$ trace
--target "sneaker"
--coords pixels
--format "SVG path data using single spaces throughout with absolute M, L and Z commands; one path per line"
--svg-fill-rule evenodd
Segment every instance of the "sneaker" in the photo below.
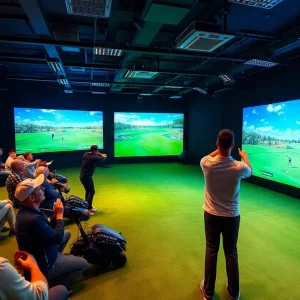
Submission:
M 207 298 L 205 295 L 204 284 L 204 280 L 202 280 L 200 284 L 200 291 L 201 291 L 203 295 L 203 299 L 206 300 L 212 300 L 212 298 Z
M 91 211 L 92 213 L 97 211 L 97 208 L 93 207 L 92 207 L 88 209 L 90 213 Z
M 230 300 L 239 300 L 240 298 L 240 291 L 238 295 L 238 296 L 235 297 L 231 296 L 228 290 L 228 282 L 226 285 L 226 289 L 228 293 Z

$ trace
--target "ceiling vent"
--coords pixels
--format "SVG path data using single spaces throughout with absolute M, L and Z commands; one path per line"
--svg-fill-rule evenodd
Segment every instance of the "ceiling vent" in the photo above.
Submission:
M 212 52 L 229 41 L 234 38 L 234 36 L 220 33 L 221 28 L 217 25 L 201 22 L 194 21 L 176 40 L 176 47 L 180 49 L 192 51 L 205 52 Z
M 67 10 L 68 14 L 85 16 L 89 17 L 104 18 L 108 18 L 110 15 L 112 0 L 65 0 Z

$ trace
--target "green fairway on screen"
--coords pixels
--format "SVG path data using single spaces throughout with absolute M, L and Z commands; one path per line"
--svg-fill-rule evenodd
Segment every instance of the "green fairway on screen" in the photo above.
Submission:
M 98 145 L 99 149 L 103 149 L 103 113 L 100 111 L 83 111 L 44 109 L 20 108 L 14 108 L 15 134 L 16 149 L 17 153 L 23 153 L 27 152 L 38 153 L 82 150 L 88 150 L 92 144 Z
M 283 102 L 273 104 L 244 108 L 243 113 L 243 120 L 242 149 L 248 152 L 249 159 L 253 169 L 253 175 L 288 185 L 300 188 L 300 100 L 295 100 L 291 101 Z
M 179 113 L 120 113 L 122 112 L 114 114 L 114 153 L 115 157 L 153 156 L 158 156 L 179 155 L 183 150 L 183 137 L 184 115 Z

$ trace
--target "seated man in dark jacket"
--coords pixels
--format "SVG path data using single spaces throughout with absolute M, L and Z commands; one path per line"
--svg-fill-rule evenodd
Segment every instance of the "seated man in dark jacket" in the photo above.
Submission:
M 17 242 L 20 250 L 28 252 L 34 256 L 41 270 L 50 283 L 62 283 L 66 284 L 76 277 L 82 274 L 87 267 L 87 262 L 84 258 L 73 256 L 64 255 L 62 253 L 70 237 L 70 231 L 64 231 L 63 211 L 64 212 L 63 204 L 59 198 L 55 203 L 53 209 L 53 213 L 54 217 L 50 223 L 47 219 L 44 214 L 39 208 L 40 204 L 44 199 L 44 192 L 41 185 L 44 181 L 44 176 L 42 174 L 35 179 L 27 179 L 18 184 L 16 189 L 15 196 L 22 204 L 16 217 Z
M 41 202 L 40 208 L 51 209 L 52 209 L 54 204 L 58 198 L 62 198 L 61 197 L 60 193 L 56 190 L 55 189 L 53 185 L 48 182 L 47 178 L 49 174 L 49 170 L 48 167 L 40 166 L 35 170 L 34 176 L 35 178 L 42 174 L 44 175 L 44 181 L 42 184 L 43 189 L 44 187 L 44 192 L 45 200 Z

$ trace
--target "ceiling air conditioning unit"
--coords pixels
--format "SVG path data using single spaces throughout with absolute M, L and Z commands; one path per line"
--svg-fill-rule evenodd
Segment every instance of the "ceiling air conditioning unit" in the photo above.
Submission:
M 179 49 L 202 52 L 212 52 L 234 38 L 235 36 L 226 34 L 220 33 L 221 29 L 219 25 L 212 24 L 203 22 L 194 21 L 176 40 L 176 47 Z
M 68 14 L 78 15 L 90 17 L 103 18 L 108 18 L 110 15 L 112 0 L 65 0 L 67 10 Z

